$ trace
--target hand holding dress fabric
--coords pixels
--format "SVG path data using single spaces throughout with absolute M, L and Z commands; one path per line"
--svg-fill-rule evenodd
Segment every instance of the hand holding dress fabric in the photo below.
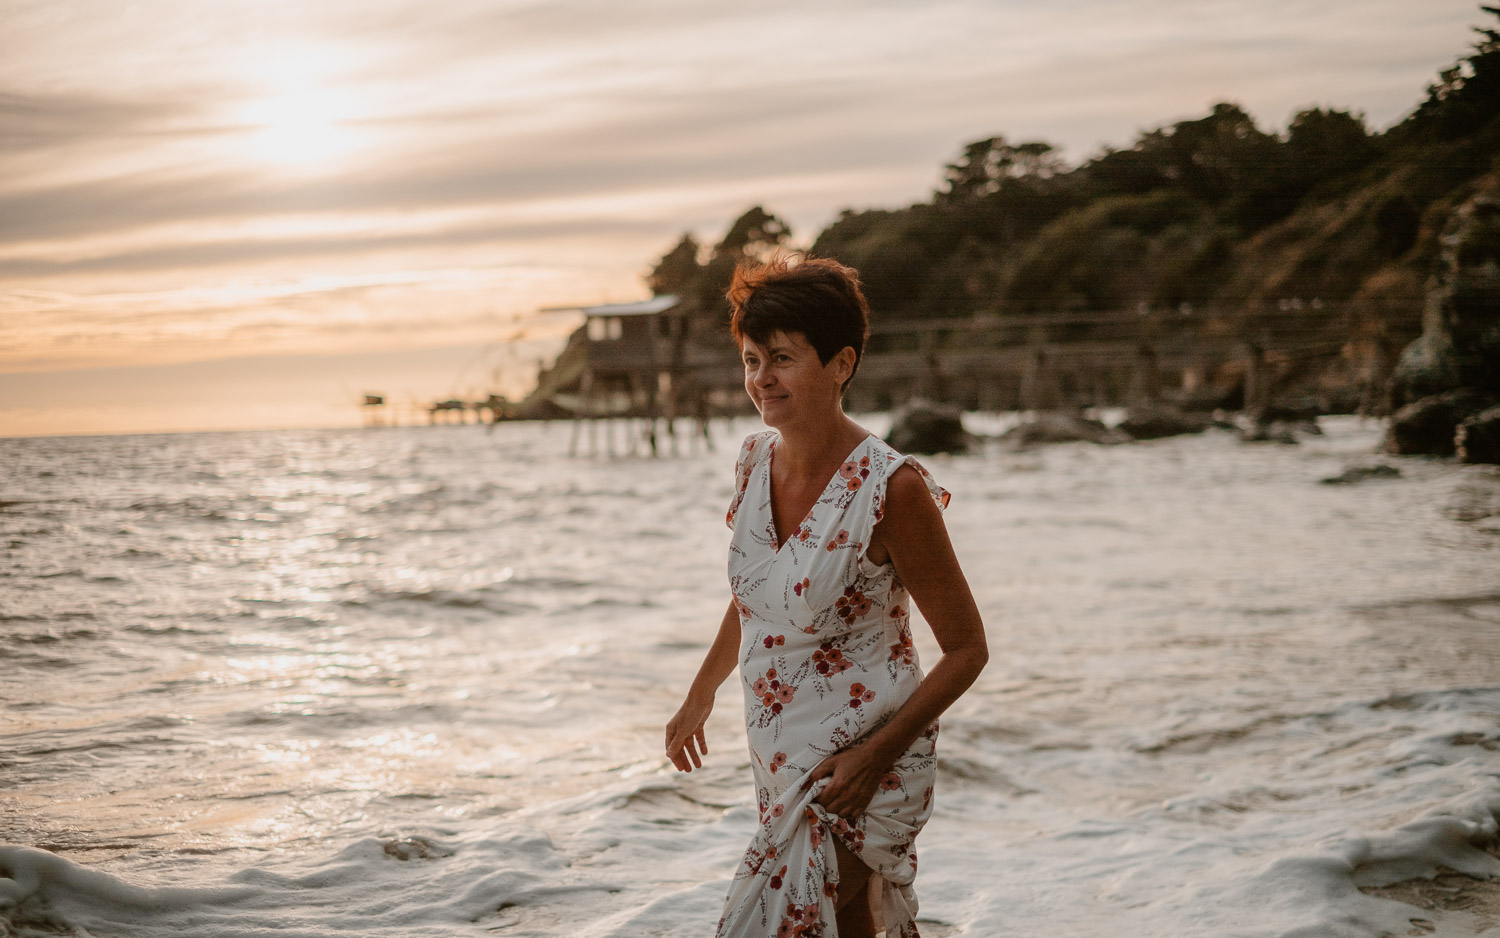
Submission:
M 868 747 L 857 746 L 839 752 L 825 759 L 807 774 L 802 784 L 803 789 L 809 788 L 820 779 L 829 779 L 814 800 L 834 816 L 852 819 L 864 812 L 889 773 L 890 765 L 880 766 L 871 762 Z

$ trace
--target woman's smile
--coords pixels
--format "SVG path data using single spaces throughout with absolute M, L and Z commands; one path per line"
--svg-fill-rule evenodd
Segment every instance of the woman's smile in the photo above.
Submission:
M 816 411 L 819 400 L 827 404 L 825 409 L 837 409 L 843 377 L 837 368 L 821 361 L 815 348 L 801 335 L 776 331 L 762 344 L 746 338 L 741 346 L 746 391 L 768 424 L 774 426 L 784 422 L 791 415 L 811 407 Z

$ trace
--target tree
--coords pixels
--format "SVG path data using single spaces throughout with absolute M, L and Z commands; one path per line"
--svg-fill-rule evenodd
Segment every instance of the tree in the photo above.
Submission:
M 708 262 L 698 267 L 690 278 L 679 287 L 700 334 L 717 335 L 723 332 L 722 325 L 727 318 L 728 308 L 725 296 L 737 265 L 744 259 L 763 260 L 790 237 L 791 230 L 780 218 L 755 205 L 738 217 L 712 251 Z
M 681 294 L 702 269 L 698 259 L 699 245 L 690 233 L 684 233 L 676 245 L 665 254 L 646 277 L 646 282 L 653 295 Z
M 1289 125 L 1285 149 L 1286 157 L 1284 178 L 1278 181 L 1273 179 L 1267 182 L 1280 190 L 1276 195 L 1294 204 L 1315 187 L 1364 167 L 1377 156 L 1379 151 L 1374 139 L 1370 136 L 1361 117 L 1341 110 L 1315 108 L 1298 112 Z
M 721 241 L 713 249 L 713 259 L 729 258 L 736 262 L 745 257 L 761 258 L 784 243 L 790 236 L 791 230 L 782 220 L 758 206 L 754 206 L 741 215 L 732 225 Z
M 978 200 L 999 191 L 1006 179 L 1019 178 L 1045 179 L 1063 171 L 1066 167 L 1052 145 L 1037 140 L 1011 146 L 1001 135 L 968 143 L 958 160 L 945 166 L 944 181 L 946 188 L 937 194 L 940 201 L 959 202 Z
M 1476 132 L 1500 114 L 1500 29 L 1482 26 L 1472 28 L 1482 37 L 1474 44 L 1472 53 L 1440 73 L 1438 81 L 1428 87 L 1428 97 L 1410 116 L 1391 132 L 1398 140 L 1412 138 L 1450 140 Z M 1500 7 L 1481 6 L 1481 10 L 1500 19 Z

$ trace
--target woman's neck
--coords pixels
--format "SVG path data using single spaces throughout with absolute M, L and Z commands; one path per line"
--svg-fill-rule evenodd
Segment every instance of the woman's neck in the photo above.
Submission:
M 777 448 L 776 460 L 780 469 L 793 476 L 821 475 L 832 460 L 841 459 L 869 434 L 839 409 L 826 419 L 777 428 L 781 441 Z

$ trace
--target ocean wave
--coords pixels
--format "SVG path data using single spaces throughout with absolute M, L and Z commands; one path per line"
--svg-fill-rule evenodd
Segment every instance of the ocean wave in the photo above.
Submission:
M 1388 695 L 1373 699 L 1348 701 L 1327 709 L 1269 713 L 1236 723 L 1172 733 L 1149 742 L 1138 742 L 1131 747 L 1138 753 L 1155 756 L 1174 754 L 1201 755 L 1220 748 L 1247 742 L 1294 724 L 1306 724 L 1310 734 L 1326 735 L 1331 727 L 1341 727 L 1345 743 L 1333 744 L 1332 752 L 1350 740 L 1362 740 L 1380 732 L 1386 726 L 1384 721 L 1372 722 L 1360 715 L 1384 710 L 1448 712 L 1458 716 L 1486 712 L 1500 717 L 1500 686 L 1482 686 Z M 1472 732 L 1465 730 L 1449 734 L 1455 736 Z M 1418 738 L 1447 738 L 1439 733 L 1435 736 Z M 1436 727 L 1430 720 L 1427 726 Z
M 362 838 L 326 860 L 314 857 L 243 869 L 217 885 L 141 885 L 33 847 L 0 845 L 0 921 L 11 934 L 182 934 L 234 938 L 373 936 L 480 935 L 542 915 L 542 921 L 557 918 L 554 909 L 585 906 L 583 921 L 623 885 L 597 873 L 573 870 L 546 835 L 526 828 L 505 834 L 464 839 L 438 834 L 409 834 Z
M 514 615 L 529 611 L 535 607 L 513 600 L 502 600 L 484 590 L 464 591 L 442 589 L 420 590 L 376 590 L 369 590 L 364 597 L 340 599 L 338 605 L 349 607 L 363 607 L 375 609 L 390 605 L 416 604 L 455 609 L 476 609 L 500 615 Z
M 92 629 L 67 629 L 65 630 L 51 630 L 36 632 L 23 632 L 0 636 L 0 642 L 21 645 L 52 645 L 68 641 L 88 639 L 98 637 L 99 633 Z M 42 617 L 15 617 L 23 621 L 40 619 Z
M 1242 889 L 1280 913 L 1286 924 L 1280 938 L 1448 933 L 1478 935 L 1464 926 L 1484 925 L 1458 901 L 1446 909 L 1421 909 L 1392 898 L 1394 885 L 1432 879 L 1447 870 L 1476 882 L 1500 880 L 1500 858 L 1492 852 L 1500 843 L 1500 784 L 1490 783 L 1427 811 L 1421 818 L 1387 831 L 1346 838 L 1320 854 L 1282 857 L 1271 862 Z M 1492 898 L 1500 889 L 1497 884 L 1488 891 Z

